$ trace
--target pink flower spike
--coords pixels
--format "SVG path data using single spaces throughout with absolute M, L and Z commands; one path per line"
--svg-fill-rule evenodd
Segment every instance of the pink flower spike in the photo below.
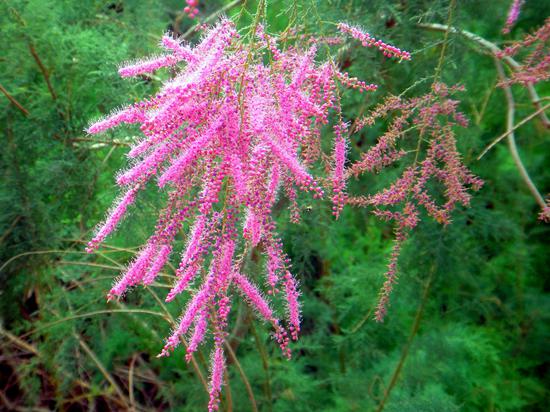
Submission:
M 120 296 L 125 292 L 128 287 L 134 286 L 141 282 L 143 278 L 146 274 L 157 247 L 153 244 L 149 244 L 141 251 L 136 259 L 131 263 L 126 272 L 115 284 L 108 295 L 109 300 L 116 296 Z
M 189 342 L 186 352 L 185 358 L 187 362 L 190 362 L 194 352 L 198 349 L 199 346 L 203 341 L 207 331 L 208 321 L 209 315 L 207 309 L 203 309 L 195 321 L 194 331 Z
M 182 256 L 182 259 L 180 263 L 180 268 L 186 267 L 195 260 L 199 253 L 199 246 L 203 237 L 204 232 L 207 221 L 206 215 L 200 215 L 196 220 L 189 236 L 187 244 L 185 251 Z
M 96 134 L 104 132 L 104 131 L 115 127 L 122 123 L 136 123 L 141 122 L 145 119 L 143 113 L 139 110 L 133 107 L 130 107 L 117 111 L 116 111 L 107 117 L 94 123 L 87 128 L 87 133 L 92 134 Z
M 136 195 L 141 185 L 136 185 L 125 193 L 116 206 L 112 209 L 104 223 L 97 231 L 92 240 L 87 244 L 86 252 L 91 253 L 99 247 L 99 246 L 111 232 L 113 232 L 125 214 L 129 205 L 133 204 L 136 198 Z
M 208 128 L 197 139 L 192 142 L 184 153 L 174 161 L 168 169 L 160 176 L 158 184 L 161 187 L 165 186 L 168 182 L 176 180 L 191 163 L 198 157 L 200 153 L 209 142 L 218 130 L 223 125 L 223 117 L 221 116 L 214 120 Z
M 524 3 L 524 0 L 512 0 L 505 24 L 502 30 L 502 34 L 506 34 L 510 33 L 511 29 L 515 24 L 518 20 L 521 8 Z
M 333 172 L 332 177 L 333 195 L 332 199 L 333 203 L 333 215 L 338 218 L 346 202 L 345 188 L 346 184 L 346 179 L 344 171 L 346 159 L 347 144 L 345 135 L 347 132 L 348 125 L 344 123 L 340 123 L 335 126 L 335 137 L 333 159 Z
M 342 33 L 347 34 L 361 42 L 364 47 L 373 47 L 377 48 L 386 56 L 391 58 L 396 57 L 403 60 L 411 60 L 411 54 L 394 46 L 388 44 L 380 40 L 373 38 L 369 33 L 365 32 L 360 29 L 341 22 L 337 26 Z
M 185 61 L 189 63 L 196 63 L 198 60 L 193 51 L 190 47 L 181 44 L 181 42 L 177 40 L 167 34 L 162 37 L 161 44 L 166 49 L 170 50 L 180 59 Z
M 247 214 L 246 219 L 243 230 L 243 237 L 250 240 L 251 244 L 253 247 L 257 246 L 261 238 L 261 225 L 257 217 L 253 211 L 249 210 Z
M 212 292 L 213 280 L 212 276 L 210 276 L 203 286 L 194 296 L 188 304 L 183 316 L 181 317 L 177 328 L 168 339 L 160 356 L 165 356 L 171 348 L 173 351 L 173 349 L 179 345 L 181 337 L 186 334 L 199 312 L 207 303 L 210 298 Z
M 133 77 L 147 73 L 153 72 L 161 68 L 173 66 L 177 63 L 183 59 L 178 56 L 170 55 L 165 55 L 163 56 L 155 57 L 151 59 L 138 61 L 128 65 L 121 67 L 118 71 L 119 75 L 124 78 L 129 77 Z
M 127 185 L 136 182 L 145 176 L 150 175 L 164 160 L 168 156 L 169 144 L 163 145 L 133 167 L 117 177 L 117 184 L 121 186 Z
M 210 412 L 217 411 L 219 407 L 221 388 L 222 388 L 224 372 L 225 368 L 225 359 L 223 351 L 222 342 L 216 344 L 213 354 L 212 358 L 211 369 L 211 374 L 209 392 L 210 398 L 208 406 L 208 411 Z
M 196 276 L 200 269 L 200 266 L 196 263 L 187 266 L 184 270 L 181 271 L 181 276 L 173 287 L 168 294 L 165 300 L 167 302 L 171 302 L 175 297 L 181 293 L 187 288 L 189 284 Z M 201 259 L 198 263 L 202 263 Z
M 266 300 L 262 296 L 258 289 L 251 283 L 248 280 L 245 276 L 237 272 L 233 274 L 233 280 L 239 291 L 248 302 L 252 308 L 256 309 L 257 311 L 266 321 L 271 322 L 274 320 L 273 313 Z
M 153 260 L 152 264 L 143 280 L 143 285 L 148 285 L 152 284 L 155 279 L 166 263 L 172 250 L 172 245 L 163 245 L 160 249 L 156 256 Z
M 300 305 L 298 300 L 299 294 L 296 283 L 295 279 L 289 271 L 286 271 L 284 278 L 285 291 L 287 302 L 287 307 L 289 319 L 291 336 L 293 340 L 297 340 L 300 329 Z

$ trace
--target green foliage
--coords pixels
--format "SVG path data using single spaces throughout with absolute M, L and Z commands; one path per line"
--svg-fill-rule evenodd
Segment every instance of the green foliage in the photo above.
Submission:
M 406 243 L 400 262 L 400 277 L 385 324 L 375 324 L 371 319 L 391 246 L 392 229 L 362 209 L 347 208 L 338 221 L 332 220 L 328 204 L 316 203 L 304 208 L 301 225 L 289 224 L 286 204 L 280 204 L 279 227 L 302 289 L 303 331 L 291 362 L 283 360 L 265 325 L 258 322 L 243 304 L 233 312 L 231 343 L 239 362 L 229 364 L 231 401 L 224 395 L 222 409 L 231 403 L 236 411 L 252 411 L 243 371 L 260 411 L 376 411 L 399 364 L 403 366 L 384 405 L 384 411 L 543 411 L 548 404 L 550 323 L 548 227 L 536 220 L 537 209 L 503 143 L 478 162 L 475 156 L 504 130 L 505 108 L 502 91 L 497 89 L 493 62 L 460 36 L 450 35 L 441 75 L 448 84 L 464 83 L 461 108 L 471 119 L 471 126 L 457 135 L 466 164 L 487 182 L 469 208 L 457 211 L 452 226 L 424 223 Z M 164 30 L 184 32 L 192 23 L 185 19 L 174 28 L 183 1 L 22 1 L 0 2 L 0 24 L 4 41 L 0 63 L 0 84 L 30 114 L 26 115 L 2 95 L 0 119 L 5 141 L 0 160 L 3 184 L 0 188 L 0 309 L 2 373 L 18 379 L 0 379 L 0 406 L 44 407 L 57 410 L 76 408 L 124 410 L 126 406 L 113 387 L 113 381 L 129 401 L 130 391 L 140 410 L 198 411 L 205 407 L 207 396 L 193 366 L 185 363 L 181 350 L 170 358 L 154 358 L 186 301 L 181 297 L 165 307 L 161 304 L 171 272 L 156 286 L 132 291 L 122 302 L 105 303 L 105 292 L 153 226 L 160 195 L 152 188 L 106 248 L 94 256 L 85 255 L 82 244 L 117 194 L 113 180 L 136 130 L 121 130 L 90 142 L 83 131 L 90 120 L 111 108 L 154 91 L 160 83 L 157 77 L 130 82 L 119 79 L 115 68 L 122 61 L 150 54 Z M 300 23 L 306 34 L 334 35 L 334 22 L 342 20 L 361 24 L 374 34 L 415 53 L 411 63 L 392 64 L 370 50 L 352 46 L 338 50 L 338 60 L 352 74 L 382 87 L 371 96 L 345 92 L 345 119 L 352 120 L 389 94 L 421 95 L 430 87 L 441 51 L 443 34 L 419 30 L 417 21 L 446 23 L 448 1 L 420 0 L 405 2 L 291 1 L 268 2 L 269 31 L 283 31 L 290 22 Z M 457 2 L 453 24 L 499 43 L 509 0 L 486 3 L 480 15 L 478 2 Z M 536 119 L 516 131 L 521 154 L 538 187 L 550 188 L 549 136 Z M 528 2 L 512 35 L 514 39 L 540 25 L 550 9 L 544 2 Z M 350 192 L 366 195 L 387 186 L 397 169 L 352 181 Z M 350 157 L 355 158 L 381 134 L 385 125 L 378 125 L 354 137 Z M 250 24 L 256 5 L 249 1 L 243 13 L 238 7 L 228 12 L 243 28 Z M 517 86 L 518 120 L 533 112 L 527 95 Z M 207 378 L 208 346 L 196 360 L 198 369 Z M 204 0 L 204 16 L 218 9 L 222 2 Z M 264 263 L 253 258 L 248 267 L 252 275 Z M 548 85 L 542 84 L 538 93 L 548 96 Z

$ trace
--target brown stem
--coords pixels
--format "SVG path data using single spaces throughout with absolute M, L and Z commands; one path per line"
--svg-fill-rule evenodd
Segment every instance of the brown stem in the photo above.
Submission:
M 478 157 L 477 160 L 479 160 L 493 147 L 499 142 L 508 136 L 524 124 L 536 116 L 540 114 L 540 112 L 550 108 L 550 104 L 548 104 L 539 109 L 534 112 L 523 119 L 519 122 L 514 125 L 512 129 L 504 133 L 492 141 L 483 151 Z
M 29 114 L 28 110 L 23 107 L 14 97 L 10 95 L 4 87 L 0 84 L 0 90 L 8 99 L 15 106 L 26 116 L 30 115 Z
M 135 411 L 135 406 L 134 389 L 133 387 L 135 363 L 136 360 L 138 355 L 134 354 L 132 357 L 128 372 L 128 392 L 129 396 L 130 408 L 133 411 Z
M 156 293 L 149 287 L 147 287 L 148 292 L 149 292 L 161 307 L 165 314 L 165 317 L 173 327 L 176 327 L 177 325 L 176 321 L 168 310 L 166 306 L 160 299 Z M 191 363 L 195 371 L 207 393 L 209 393 L 208 383 L 207 382 L 196 360 L 194 354 L 191 357 Z M 198 356 L 204 368 L 206 369 L 206 362 L 201 352 L 197 351 Z M 180 337 L 182 343 L 187 350 L 188 345 L 187 341 L 182 337 Z
M 248 395 L 251 405 L 253 412 L 258 412 L 257 404 L 253 393 L 252 388 L 244 370 L 241 365 L 237 358 L 235 353 L 229 344 L 224 340 L 224 345 L 227 352 L 233 363 L 237 369 L 241 377 Z
M 17 224 L 22 218 L 21 214 L 14 219 L 6 231 L 0 237 L 0 246 L 4 241 L 10 234 L 13 231 Z
M 33 57 L 40 69 L 46 82 L 49 91 L 53 101 L 57 100 L 57 96 L 51 84 L 49 74 L 46 68 L 43 64 L 34 46 L 30 41 L 28 45 L 28 46 L 31 53 Z
M 430 269 L 430 274 L 426 283 L 420 304 L 417 310 L 410 334 L 404 347 L 399 361 L 392 375 L 389 385 L 385 390 L 383 398 L 378 407 L 376 412 L 382 412 L 388 400 L 392 390 L 397 382 L 398 378 L 407 358 L 413 341 L 418 331 L 428 297 L 435 271 L 435 265 Z
M 268 358 L 265 347 L 261 341 L 256 329 L 254 325 L 252 320 L 250 320 L 250 327 L 255 340 L 256 345 L 262 361 L 262 366 L 264 370 L 265 375 L 264 390 L 265 395 L 268 401 L 268 411 L 272 411 L 272 393 L 270 380 L 269 363 Z
M 226 373 L 224 378 L 225 382 L 225 392 L 224 390 L 225 398 L 225 408 L 226 412 L 233 412 L 233 404 L 231 390 L 230 384 L 229 375 L 230 374 Z
M 444 33 L 443 45 L 441 51 L 438 63 L 434 77 L 434 84 L 438 82 L 440 78 L 446 51 L 448 43 L 448 37 L 450 29 L 452 22 L 454 9 L 456 5 L 456 0 L 451 0 L 448 10 L 447 23 L 447 29 Z
M 494 61 L 500 78 L 503 85 L 503 89 L 505 94 L 508 108 L 507 111 L 507 140 L 510 151 L 517 168 L 522 178 L 533 196 L 541 208 L 544 210 L 546 206 L 543 196 L 540 193 L 531 179 L 519 155 L 515 139 L 514 132 L 515 103 L 511 89 L 506 83 L 506 77 L 501 63 L 499 59 L 495 57 Z

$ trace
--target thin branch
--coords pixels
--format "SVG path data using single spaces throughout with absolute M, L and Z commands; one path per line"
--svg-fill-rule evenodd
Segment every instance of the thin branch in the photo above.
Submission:
M 434 83 L 438 82 L 440 78 L 443 64 L 444 63 L 445 55 L 448 43 L 448 37 L 452 23 L 454 9 L 456 4 L 456 0 L 451 0 L 448 10 L 447 25 L 447 29 L 444 34 L 443 43 L 438 63 L 434 77 Z
M 2 235 L 0 238 L 0 246 L 4 241 L 10 234 L 16 226 L 18 222 L 22 219 L 22 215 L 18 215 L 12 222 L 8 228 Z
M 101 147 L 98 145 L 107 146 L 123 146 L 130 147 L 131 145 L 130 143 L 121 141 L 117 139 L 114 139 L 110 141 L 106 140 L 101 140 L 90 138 L 72 138 L 68 140 L 71 142 L 89 142 L 94 143 L 91 148 L 97 147 Z
M 374 306 L 369 309 L 369 310 L 364 316 L 352 329 L 349 333 L 352 334 L 356 333 L 367 321 L 371 319 L 371 315 L 374 310 L 375 307 Z
M 525 118 L 513 126 L 512 130 L 509 130 L 492 141 L 492 143 L 488 145 L 478 157 L 477 160 L 479 160 L 490 150 L 499 142 L 508 136 L 512 133 L 518 128 L 536 116 L 542 111 L 546 110 L 550 108 L 550 104 L 547 104 Z
M 272 397 L 271 383 L 270 379 L 269 362 L 267 353 L 265 347 L 261 341 L 258 333 L 251 318 L 250 323 L 250 327 L 255 340 L 256 345 L 260 354 L 262 361 L 262 366 L 264 370 L 265 375 L 265 379 L 264 388 L 265 395 L 268 401 L 268 411 L 271 411 L 273 402 Z
M 172 327 L 176 327 L 177 325 L 176 321 L 168 310 L 166 306 L 154 291 L 150 287 L 146 287 L 146 289 L 153 297 L 160 306 L 165 313 L 165 317 L 172 326 Z M 209 393 L 209 389 L 208 384 L 193 354 L 191 357 L 191 363 L 195 371 L 207 393 Z M 206 362 L 200 351 L 197 351 L 197 353 L 202 365 L 206 370 Z M 181 336 L 180 339 L 186 350 L 189 343 Z
M 25 350 L 35 355 L 39 354 L 38 350 L 31 344 L 30 344 L 16 336 L 12 334 L 6 330 L 0 325 L 0 335 L 4 335 L 5 336 L 12 342 L 16 345 Z
M 418 331 L 428 297 L 435 272 L 435 266 L 432 266 L 429 277 L 428 277 L 421 301 L 416 313 L 414 321 L 411 330 L 411 332 L 404 347 L 399 361 L 392 375 L 389 385 L 384 392 L 384 396 L 377 409 L 377 412 L 382 412 L 388 400 L 392 390 L 397 382 L 398 378 L 407 358 L 413 341 Z
M 74 337 L 78 340 L 79 344 L 96 365 L 105 378 L 110 384 L 113 388 L 119 397 L 128 408 L 130 404 L 128 400 L 114 379 L 103 365 L 99 359 L 95 354 L 89 347 L 82 339 L 78 334 L 74 333 Z
M 56 263 L 60 265 L 82 266 L 94 267 L 99 268 L 113 270 L 119 271 L 121 269 L 117 266 L 112 266 L 90 262 L 70 261 L 62 260 Z
M 57 96 L 53 88 L 51 83 L 49 74 L 46 68 L 42 62 L 32 42 L 29 42 L 28 46 L 31 53 L 33 57 L 40 69 L 46 82 L 49 92 L 51 96 L 53 101 L 57 100 Z
M 4 87 L 0 84 L 0 90 L 8 99 L 15 106 L 26 116 L 30 115 L 29 114 L 28 110 L 23 107 L 14 97 L 10 95 Z
M 257 404 L 249 381 L 244 371 L 233 350 L 229 344 L 224 340 L 224 345 L 229 355 L 232 360 L 232 362 L 236 367 L 241 377 L 248 395 L 251 405 L 253 412 L 258 412 Z
M 501 50 L 497 45 L 471 32 L 446 25 L 434 23 L 420 23 L 418 27 L 429 30 L 443 32 L 449 32 L 462 35 L 467 39 L 480 46 L 487 51 L 493 56 L 496 56 Z M 542 100 L 538 95 L 532 83 L 527 83 L 526 86 L 532 103 L 537 110 L 540 110 Z M 512 70 L 516 71 L 522 68 L 520 64 L 510 56 L 503 56 L 502 61 L 508 65 Z M 544 111 L 540 111 L 539 116 L 541 121 L 546 128 L 550 128 L 550 121 Z
M 506 83 L 506 77 L 501 63 L 499 59 L 495 57 L 494 61 L 500 78 L 503 85 L 503 89 L 505 94 L 508 107 L 507 114 L 507 139 L 509 148 L 514 161 L 519 172 L 525 183 L 540 207 L 544 210 L 546 206 L 543 196 L 540 193 L 531 179 L 519 155 L 515 139 L 514 132 L 515 103 L 511 89 Z
M 164 315 L 158 312 L 142 309 L 108 309 L 106 310 L 99 310 L 82 314 L 72 315 L 43 325 L 24 333 L 24 334 L 19 337 L 25 337 L 36 333 L 40 331 L 64 322 L 71 320 L 90 317 L 95 315 L 117 313 L 142 313 L 160 317 L 166 319 Z
M 224 378 L 225 384 L 225 392 L 224 390 L 225 396 L 225 408 L 226 412 L 233 412 L 233 403 L 230 384 L 229 375 L 230 374 L 226 373 Z
M 134 368 L 136 359 L 138 355 L 134 354 L 132 357 L 128 373 L 128 389 L 130 408 L 133 411 L 135 411 L 135 402 L 133 386 L 134 376 Z
M 244 0 L 234 0 L 211 14 L 204 19 L 200 21 L 200 24 L 197 24 L 188 29 L 181 37 L 185 39 L 189 38 L 197 29 L 200 25 L 208 23 L 214 20 L 218 17 L 234 7 L 244 2 Z M 179 13 L 175 20 L 174 28 L 177 29 L 182 20 L 186 13 Z
M 12 262 L 22 257 L 32 255 L 52 254 L 55 253 L 78 253 L 80 252 L 69 252 L 62 250 L 44 250 L 40 251 L 35 251 L 23 252 L 10 258 L 1 266 L 0 267 L 0 272 Z M 85 253 L 86 252 L 82 252 L 80 253 Z

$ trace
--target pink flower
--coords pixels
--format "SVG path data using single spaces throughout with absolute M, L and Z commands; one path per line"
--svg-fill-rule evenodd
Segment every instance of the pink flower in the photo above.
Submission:
M 508 34 L 515 23 L 518 19 L 521 8 L 525 0 L 512 0 L 512 2 L 509 10 L 504 28 L 502 30 L 502 34 Z
M 167 206 L 160 213 L 155 230 L 138 256 L 111 291 L 109 297 L 121 296 L 128 287 L 152 284 L 168 261 L 176 235 L 188 221 L 192 223 L 176 274 L 176 279 L 165 301 L 177 300 L 195 281 L 195 289 L 171 335 L 167 339 L 160 355 L 165 357 L 186 337 L 190 338 L 186 356 L 188 362 L 206 337 L 212 337 L 214 342 L 211 366 L 209 411 L 217 409 L 222 388 L 225 363 L 223 348 L 234 290 L 274 329 L 274 336 L 285 356 L 290 357 L 289 341 L 297 339 L 300 329 L 300 311 L 298 283 L 290 271 L 290 262 L 284 251 L 273 217 L 276 200 L 286 194 L 290 201 L 291 221 L 299 221 L 298 190 L 316 199 L 324 197 L 325 190 L 332 191 L 333 211 L 337 217 L 347 201 L 346 180 L 347 125 L 341 121 L 335 126 L 332 159 L 327 167 L 329 178 L 322 178 L 315 164 L 329 158 L 322 153 L 321 130 L 334 113 L 341 114 L 339 86 L 368 91 L 377 87 L 350 77 L 328 62 L 318 63 L 316 42 L 307 41 L 305 49 L 299 46 L 279 48 L 275 37 L 270 35 L 260 26 L 253 37 L 254 45 L 243 43 L 230 20 L 223 19 L 207 31 L 198 45 L 191 46 L 165 35 L 160 43 L 166 54 L 127 65 L 119 70 L 122 77 L 141 75 L 171 66 L 172 78 L 164 82 L 155 96 L 121 110 L 89 126 L 89 133 L 99 133 L 123 123 L 138 124 L 143 137 L 130 151 L 131 166 L 117 176 L 117 183 L 127 190 L 89 244 L 88 251 L 93 251 L 113 231 L 136 198 L 137 192 L 155 178 L 159 188 L 167 193 Z M 243 260 L 253 248 L 264 255 L 266 292 L 244 272 Z M 408 53 L 374 40 L 366 44 L 381 48 L 387 56 L 407 58 Z M 286 301 L 286 316 L 277 317 L 271 302 L 280 296 Z M 198 2 L 189 0 L 187 13 L 196 15 Z M 207 274 L 201 272 L 207 262 L 209 266 Z M 382 151 L 391 152 L 390 146 Z
M 408 52 L 386 43 L 373 37 L 368 33 L 356 27 L 351 26 L 345 23 L 339 23 L 337 26 L 342 33 L 347 34 L 356 39 L 359 40 L 364 47 L 374 47 L 378 49 L 386 56 L 391 58 L 395 57 L 406 60 L 410 60 L 412 55 Z

